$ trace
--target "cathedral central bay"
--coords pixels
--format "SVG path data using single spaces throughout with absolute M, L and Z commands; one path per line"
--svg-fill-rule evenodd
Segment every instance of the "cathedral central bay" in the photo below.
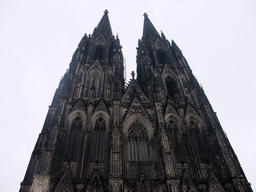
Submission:
M 145 13 L 142 39 L 138 41 L 137 56 L 137 80 L 132 73 L 132 78 L 125 87 L 124 66 L 122 48 L 118 37 L 113 36 L 107 10 L 104 15 L 91 35 L 84 35 L 79 44 L 74 54 L 68 70 L 62 79 L 56 91 L 48 112 L 45 122 L 34 149 L 23 181 L 19 192 L 92 192 L 96 191 L 125 192 L 198 192 L 215 192 L 219 191 L 242 192 L 252 191 L 238 160 L 203 90 L 199 85 L 181 51 L 174 41 L 169 42 L 163 33 L 159 34 Z

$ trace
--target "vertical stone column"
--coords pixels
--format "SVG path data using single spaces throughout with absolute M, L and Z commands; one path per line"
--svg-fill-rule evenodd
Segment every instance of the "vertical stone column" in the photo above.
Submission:
M 119 125 L 120 119 L 120 101 L 113 101 L 114 107 L 114 123 L 115 125 L 117 121 L 117 125 Z
M 110 191 L 117 192 L 123 191 L 123 180 L 119 178 L 122 176 L 122 161 L 121 138 L 121 134 L 119 129 L 120 117 L 120 101 L 114 101 L 113 104 L 114 104 L 113 109 L 113 122 L 114 128 L 112 134 L 112 139 L 111 143 L 112 147 L 111 146 L 110 163 L 110 170 L 109 187 Z
M 122 174 L 122 163 L 121 148 L 120 150 L 121 144 L 121 138 L 120 133 L 118 129 L 117 124 L 112 134 L 112 144 L 110 158 L 110 176 L 115 177 L 120 177 Z
M 175 169 L 173 157 L 172 152 L 170 148 L 168 139 L 167 134 L 164 128 L 165 123 L 164 120 L 163 115 L 163 111 L 161 103 L 156 103 L 156 108 L 158 120 L 160 126 L 159 129 L 160 131 L 163 148 L 163 155 L 165 166 L 165 171 L 167 176 L 170 177 L 175 177 Z
M 180 181 L 178 180 L 167 180 L 168 191 L 173 192 L 179 192 L 179 187 Z
M 87 145 L 87 140 L 90 135 L 90 134 L 87 130 L 84 134 L 84 141 L 82 151 L 83 149 L 82 156 L 81 166 L 79 178 L 81 179 L 82 177 L 84 167 L 85 163 L 85 156 Z
M 88 116 L 87 118 L 88 122 L 88 127 L 89 125 L 88 130 L 90 133 L 92 130 L 92 123 L 91 125 L 92 121 L 91 123 L 92 111 L 94 107 L 92 107 L 94 106 L 90 104 L 87 108 L 87 112 Z
M 86 175 L 87 176 L 89 176 L 89 159 L 86 158 L 89 158 L 89 154 L 86 154 L 86 149 L 88 144 L 91 145 L 87 142 L 90 141 L 91 134 L 92 130 L 93 129 L 91 120 L 92 116 L 92 112 L 94 108 L 93 105 L 90 104 L 87 108 L 87 123 L 88 127 L 85 133 L 84 134 L 84 139 L 82 159 L 80 172 L 79 177 L 81 178 Z

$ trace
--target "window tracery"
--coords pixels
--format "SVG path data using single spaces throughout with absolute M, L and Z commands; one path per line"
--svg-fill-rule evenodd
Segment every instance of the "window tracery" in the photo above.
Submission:
M 202 136 L 199 128 L 197 124 L 197 123 L 192 120 L 188 123 L 188 124 L 191 140 L 192 144 L 194 148 L 196 158 L 201 164 L 204 160 L 205 152 L 204 144 L 202 140 Z
M 165 79 L 166 83 L 167 90 L 171 99 L 174 99 L 175 98 L 175 94 L 176 94 L 178 90 L 177 91 L 177 86 L 175 81 L 173 81 L 175 80 L 169 77 L 168 77 Z
M 149 140 L 146 129 L 145 128 L 140 122 L 136 121 L 130 126 L 130 127 L 128 131 L 128 161 L 149 161 Z
M 93 148 L 92 161 L 95 162 L 105 162 L 105 157 L 106 139 L 106 121 L 101 118 L 100 118 L 96 121 L 95 125 L 94 136 L 93 144 Z
M 83 123 L 82 119 L 79 117 L 77 117 L 77 118 L 73 120 L 71 126 L 71 130 L 69 142 L 68 148 L 67 159 L 69 161 L 77 161 L 78 159 L 80 146 L 81 144 L 82 123 Z
M 176 159 L 177 163 L 178 162 L 182 161 L 182 150 L 180 134 L 178 128 L 177 124 L 172 120 L 170 120 L 167 124 L 167 126 L 168 138 L 171 144 L 172 150 L 173 148 L 174 155 Z
M 165 54 L 163 50 L 159 49 L 157 53 L 158 53 L 158 59 L 160 64 L 164 64 L 166 59 L 165 56 Z
M 103 58 L 103 47 L 100 45 L 96 47 L 95 54 L 95 59 L 102 60 Z
M 91 76 L 90 78 L 89 87 L 89 91 L 90 91 L 94 90 L 95 92 L 95 96 L 98 96 L 99 91 L 100 77 L 96 76 Z

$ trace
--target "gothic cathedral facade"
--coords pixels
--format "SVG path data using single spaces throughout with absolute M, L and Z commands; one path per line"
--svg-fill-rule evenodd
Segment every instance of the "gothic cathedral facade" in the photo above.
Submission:
M 84 35 L 74 54 L 68 70 L 61 80 L 49 109 L 45 122 L 34 149 L 23 181 L 19 192 L 146 192 L 247 192 L 252 191 L 238 160 L 203 90 L 198 83 L 181 51 L 173 40 L 171 44 L 165 37 L 163 33 L 159 34 L 145 13 L 143 35 L 138 43 L 137 56 L 137 80 L 132 73 L 132 79 L 125 86 L 123 56 L 118 36 L 113 36 L 107 10 L 91 35 Z

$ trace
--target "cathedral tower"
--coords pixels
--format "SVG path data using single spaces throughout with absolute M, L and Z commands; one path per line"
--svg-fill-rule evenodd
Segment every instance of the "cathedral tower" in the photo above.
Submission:
M 137 80 L 133 76 L 125 88 L 122 47 L 117 36 L 113 36 L 107 10 L 91 35 L 84 35 L 74 54 L 68 70 L 61 80 L 49 109 L 45 122 L 34 149 L 23 181 L 19 192 L 92 192 L 96 191 L 125 192 L 177 192 L 181 191 L 206 192 L 222 191 L 239 192 L 248 192 L 252 190 L 245 176 L 237 158 L 203 90 L 199 85 L 180 50 L 173 40 L 171 44 L 165 37 L 163 33 L 159 34 L 145 13 L 143 35 L 138 43 L 137 54 Z

